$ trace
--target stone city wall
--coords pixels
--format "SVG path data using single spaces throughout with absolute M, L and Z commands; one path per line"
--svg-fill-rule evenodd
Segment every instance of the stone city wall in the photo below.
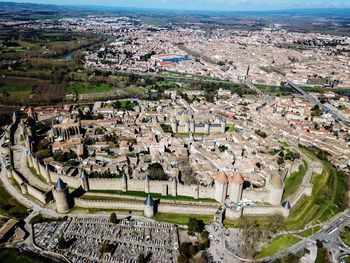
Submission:
M 279 214 L 284 215 L 289 213 L 289 210 L 287 210 L 280 206 L 245 206 L 243 210 L 243 214 L 244 216 L 251 215 L 270 215 Z
M 87 200 L 80 198 L 74 198 L 75 205 L 78 207 L 85 208 L 111 209 L 117 209 L 115 210 L 122 209 L 131 210 L 142 211 L 144 210 L 144 206 L 143 202 L 138 201 L 132 202 L 134 201 L 123 201 L 101 200 Z M 157 212 L 169 213 L 192 214 L 213 214 L 217 211 L 217 207 L 203 206 L 200 207 L 183 204 L 178 204 L 174 205 L 168 204 L 164 205 L 160 204 L 157 208 Z
M 242 199 L 246 199 L 251 201 L 254 202 L 268 202 L 269 200 L 270 191 L 268 191 L 265 189 L 262 188 L 260 189 L 255 190 L 251 189 L 247 189 L 243 190 Z
M 122 209 L 142 211 L 143 211 L 145 205 L 141 202 L 136 202 L 138 201 L 132 202 L 128 202 L 118 201 L 118 202 L 107 200 L 87 200 L 79 198 L 74 198 L 74 200 L 75 206 L 85 208 L 89 208 L 110 209 L 117 209 L 115 210 Z
M 184 196 L 188 196 L 196 198 L 214 198 L 215 188 L 213 187 L 207 187 L 192 185 L 184 185 L 177 182 L 177 195 Z M 124 183 L 122 178 L 89 178 L 89 184 L 90 190 L 123 190 Z M 149 182 L 150 192 L 153 193 L 166 194 L 171 195 L 173 185 L 171 181 L 160 181 L 150 180 Z M 55 183 L 59 178 L 69 185 L 70 188 L 77 188 L 81 186 L 81 180 L 79 176 L 73 177 L 59 174 L 56 172 L 50 171 L 49 174 L 50 174 L 51 182 Z M 138 191 L 145 192 L 145 180 L 127 179 L 127 191 Z M 45 172 L 45 167 L 39 162 L 39 171 L 42 176 Z
M 166 204 L 168 205 L 159 205 L 158 209 L 156 210 L 159 212 L 166 213 L 170 213 L 189 214 L 207 214 L 214 215 L 217 210 L 217 208 L 215 207 L 201 207 L 185 205 L 170 205 Z
M 19 174 L 14 170 L 13 169 L 12 174 L 13 178 L 19 186 L 24 183 L 25 183 L 25 182 Z
M 27 194 L 35 198 L 41 202 L 45 204 L 48 202 L 47 194 L 46 194 L 42 192 L 38 189 L 34 187 L 29 184 L 14 170 L 13 169 L 12 174 L 13 178 L 19 186 L 20 188 L 25 187 L 26 189 Z
M 46 197 L 46 195 L 36 188 L 28 184 L 26 185 L 27 187 L 27 191 L 29 195 L 35 198 L 44 204 L 48 203 L 47 202 Z

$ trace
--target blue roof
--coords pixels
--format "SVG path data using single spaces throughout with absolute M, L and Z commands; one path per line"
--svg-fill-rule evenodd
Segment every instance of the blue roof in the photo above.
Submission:
M 286 201 L 282 203 L 282 207 L 288 210 L 292 209 L 291 208 L 289 201 Z
M 55 190 L 64 190 L 66 188 L 66 184 L 59 178 L 57 181 L 56 185 L 55 186 Z
M 122 178 L 124 180 L 128 179 L 127 178 L 125 173 L 123 173 Z
M 149 193 L 144 203 L 146 206 L 154 206 L 154 201 Z
M 80 173 L 80 178 L 84 179 L 88 178 L 88 176 L 85 170 L 83 168 Z
M 172 180 L 174 182 L 178 183 L 178 179 L 175 175 Z
M 145 181 L 149 181 L 149 176 L 147 174 L 144 179 Z

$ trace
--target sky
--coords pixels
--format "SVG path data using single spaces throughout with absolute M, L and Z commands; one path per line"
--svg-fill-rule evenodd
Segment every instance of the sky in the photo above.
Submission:
M 25 0 L 0 0 L 0 2 L 13 2 L 30 3 L 49 4 L 72 5 L 95 5 L 104 6 L 125 7 L 148 8 L 161 8 L 168 9 L 191 10 L 220 10 L 235 11 L 248 10 L 252 11 L 259 10 L 267 10 L 303 8 L 350 8 L 350 0 L 101 0 Z

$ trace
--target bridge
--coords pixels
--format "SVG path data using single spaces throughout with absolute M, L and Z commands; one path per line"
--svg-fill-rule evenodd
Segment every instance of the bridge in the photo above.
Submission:
M 344 123 L 348 126 L 350 126 L 350 121 L 340 114 L 335 108 L 330 105 L 326 104 L 322 104 L 318 99 L 307 92 L 294 83 L 290 81 L 287 81 L 287 84 L 294 90 L 300 94 L 305 98 L 315 105 L 317 105 L 327 113 L 329 113 L 338 121 L 340 121 Z

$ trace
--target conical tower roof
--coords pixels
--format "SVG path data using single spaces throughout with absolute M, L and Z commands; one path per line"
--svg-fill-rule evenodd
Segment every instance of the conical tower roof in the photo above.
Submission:
M 66 184 L 59 178 L 56 183 L 55 188 L 55 190 L 64 190 L 66 186 Z
M 88 178 L 88 176 L 85 170 L 83 168 L 80 173 L 80 178 L 84 179 Z
M 146 206 L 154 206 L 154 201 L 149 193 L 144 203 Z
M 285 209 L 290 210 L 291 209 L 291 205 L 290 205 L 289 201 L 286 201 L 282 203 L 282 207 Z
M 228 177 L 228 181 L 231 183 L 240 185 L 244 183 L 244 180 L 240 172 L 236 171 L 234 172 L 229 176 Z
M 221 183 L 224 184 L 228 182 L 227 176 L 226 176 L 225 172 L 218 172 L 216 175 L 215 179 L 217 179 L 215 180 Z

